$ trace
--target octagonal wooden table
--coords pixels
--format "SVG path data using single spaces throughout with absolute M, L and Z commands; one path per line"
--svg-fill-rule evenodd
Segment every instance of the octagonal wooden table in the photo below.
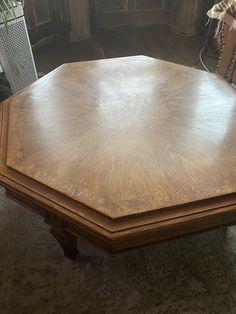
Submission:
M 110 253 L 114 253 L 168 239 L 236 223 L 236 94 L 231 87 L 216 75 L 190 68 L 142 56 L 132 57 L 67 64 L 60 67 L 21 92 L 1 104 L 0 180 L 8 195 L 43 216 L 51 227 L 51 231 L 63 248 L 65 255 L 74 258 L 77 253 L 77 237 L 81 237 L 97 247 Z

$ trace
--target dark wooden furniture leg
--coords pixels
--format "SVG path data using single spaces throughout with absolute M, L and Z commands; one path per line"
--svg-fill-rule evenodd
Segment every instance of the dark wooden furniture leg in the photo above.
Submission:
M 50 232 L 55 238 L 58 242 L 62 248 L 65 256 L 73 260 L 76 259 L 76 258 L 78 254 L 77 242 L 77 238 L 71 234 L 65 231 L 61 228 L 56 227 L 51 225 Z
M 63 221 L 54 215 L 50 213 L 45 214 L 45 209 L 41 208 L 32 201 L 21 195 L 12 191 L 11 190 L 6 188 L 6 194 L 8 198 L 10 198 L 19 203 L 30 208 L 34 211 L 36 211 L 33 209 L 37 208 L 40 215 L 44 217 L 46 216 L 45 223 L 47 223 L 50 227 L 50 232 L 55 238 L 64 251 L 64 255 L 69 258 L 75 260 L 78 254 L 77 242 L 77 238 L 73 235 L 64 230 L 63 225 Z

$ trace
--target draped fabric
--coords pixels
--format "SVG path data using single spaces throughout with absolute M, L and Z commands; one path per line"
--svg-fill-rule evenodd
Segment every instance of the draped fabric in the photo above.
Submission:
M 217 4 L 213 6 L 213 8 L 209 11 L 208 12 L 208 16 L 211 18 L 222 20 L 232 28 L 236 31 L 236 0 L 224 0 L 222 1 L 221 1 Z

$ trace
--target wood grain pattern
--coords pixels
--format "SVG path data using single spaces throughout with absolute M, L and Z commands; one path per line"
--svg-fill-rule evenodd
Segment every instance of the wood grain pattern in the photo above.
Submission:
M 29 91 L 11 100 L 7 165 L 10 167 L 84 204 L 113 217 L 118 217 L 195 201 L 234 192 L 236 188 L 235 167 L 236 163 L 235 150 L 235 94 L 221 81 L 216 76 L 143 57 L 91 62 L 63 66 Z M 225 140 L 228 144 L 226 148 L 221 145 Z
M 9 195 L 42 215 L 55 230 L 61 229 L 60 234 L 69 234 L 81 237 L 107 251 L 113 253 L 171 238 L 234 223 L 236 222 L 236 92 L 216 75 L 142 56 L 133 57 L 68 64 L 59 68 L 20 93 L 6 101 L 1 108 L 1 150 L 0 181 L 7 189 Z

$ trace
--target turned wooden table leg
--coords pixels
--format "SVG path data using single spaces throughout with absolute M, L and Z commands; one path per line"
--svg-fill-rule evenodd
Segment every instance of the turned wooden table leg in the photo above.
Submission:
M 55 238 L 58 242 L 62 248 L 64 252 L 64 255 L 69 258 L 74 260 L 78 254 L 77 242 L 77 238 L 71 234 L 65 231 L 61 228 L 56 227 L 51 225 L 50 232 Z

